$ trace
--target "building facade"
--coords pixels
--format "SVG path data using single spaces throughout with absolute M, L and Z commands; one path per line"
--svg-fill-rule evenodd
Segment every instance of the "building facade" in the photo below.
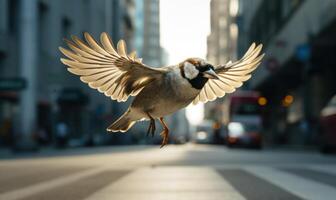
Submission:
M 240 0 L 241 10 L 239 17 L 239 52 L 240 56 L 252 41 L 264 44 L 264 50 L 266 54 L 264 61 L 258 69 L 249 83 L 251 88 L 259 90 L 268 100 L 265 113 L 266 138 L 270 143 L 291 144 L 305 144 L 309 145 L 316 144 L 319 131 L 319 119 L 321 110 L 336 92 L 336 62 L 332 58 L 336 48 L 335 32 L 336 28 L 336 2 L 331 0 L 322 1 L 306 0 L 277 0 L 273 1 L 259 0 L 252 1 L 246 0 Z
M 161 66 L 162 64 L 162 56 L 160 42 L 160 1 L 158 0 L 143 0 L 143 12 L 144 16 L 143 31 L 143 42 L 142 55 L 144 63 L 145 63 L 151 66 Z
M 215 65 L 222 64 L 226 64 L 230 60 L 236 60 L 236 50 L 238 31 L 236 20 L 236 16 L 238 11 L 238 0 L 210 0 L 210 6 L 211 32 L 207 39 L 207 60 Z M 219 99 L 214 102 L 210 102 L 205 105 L 205 117 L 217 121 L 222 121 L 222 105 L 223 99 Z
M 112 104 L 110 99 L 83 84 L 78 78 L 68 73 L 65 67 L 59 61 L 61 55 L 58 49 L 59 46 L 65 46 L 62 38 L 69 38 L 72 34 L 82 37 L 83 32 L 89 32 L 96 38 L 104 31 L 109 33 L 115 42 L 121 38 L 125 39 L 129 47 L 132 48 L 134 27 L 133 21 L 134 15 L 134 5 L 132 0 L 121 1 L 95 0 L 54 1 L 42 0 L 0 0 L 0 111 L 0 145 L 13 145 L 19 141 L 24 141 L 25 144 L 38 140 L 53 141 L 57 133 L 57 125 L 62 122 L 68 126 L 68 133 L 73 145 L 87 143 L 91 143 L 93 139 L 100 140 L 100 135 L 105 135 L 105 128 L 112 119 L 119 115 L 121 111 L 117 104 Z
M 236 21 L 236 17 L 238 6 L 238 0 L 211 0 L 210 4 L 211 14 L 211 32 L 207 40 L 207 59 L 211 62 L 215 64 L 224 64 L 229 61 L 236 58 L 236 44 L 238 31 Z

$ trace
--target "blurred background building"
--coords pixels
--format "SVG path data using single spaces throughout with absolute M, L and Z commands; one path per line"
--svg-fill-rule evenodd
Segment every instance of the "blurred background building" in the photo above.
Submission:
M 210 0 L 210 21 L 211 31 L 207 39 L 207 60 L 215 65 L 224 64 L 231 60 L 236 60 L 238 29 L 236 22 L 236 17 L 238 10 L 238 0 Z M 205 118 L 211 119 L 216 121 L 221 122 L 223 117 L 223 113 L 222 110 L 226 108 L 223 107 L 223 99 L 218 99 L 214 102 L 210 102 L 205 105 Z
M 161 46 L 160 41 L 160 0 L 135 0 L 136 11 L 135 18 L 136 27 L 135 36 L 135 44 L 137 52 L 139 57 L 143 58 L 143 62 L 149 66 L 158 67 L 168 65 L 168 58 L 169 56 L 166 50 Z M 167 122 L 171 128 L 172 126 L 171 132 L 175 134 L 173 135 L 177 138 L 181 137 L 186 138 L 188 134 L 188 122 L 185 116 L 185 111 L 180 111 L 169 117 L 167 117 Z M 159 134 L 156 134 L 154 140 L 150 140 L 143 137 L 148 127 L 148 123 L 138 123 L 133 130 L 137 136 L 137 138 L 141 138 L 141 143 L 160 143 L 161 139 Z M 174 138 L 171 138 L 171 142 L 175 140 Z M 156 126 L 160 128 L 160 125 Z
M 144 4 L 143 11 L 142 11 L 144 16 L 143 21 L 144 19 L 143 34 L 143 41 L 142 56 L 145 63 L 152 66 L 161 66 L 162 64 L 162 57 L 160 41 L 160 7 L 159 0 L 144 0 L 143 2 Z
M 89 144 L 95 139 L 98 143 L 103 142 L 106 135 L 105 128 L 112 120 L 121 114 L 124 108 L 119 108 L 119 104 L 114 104 L 102 94 L 98 93 L 82 84 L 78 78 L 69 74 L 59 60 L 61 55 L 57 48 L 64 45 L 62 38 L 69 38 L 72 34 L 82 37 L 82 33 L 86 31 L 98 37 L 101 32 L 105 31 L 109 33 L 115 41 L 122 38 L 126 40 L 129 48 L 133 49 L 135 5 L 133 1 L 103 0 L 96 1 L 90 0 L 59 1 L 37 0 L 0 0 L 0 70 L 1 74 L 0 83 L 0 145 L 12 145 L 16 142 L 24 141 L 25 145 L 36 139 L 44 143 L 49 143 L 56 137 L 58 126 L 66 125 L 69 140 L 72 145 Z
M 160 46 L 160 0 L 97 0 L 52 1 L 44 0 L 0 0 L 0 132 L 0 147 L 30 148 L 36 147 L 36 143 L 49 145 L 57 142 L 59 135 L 65 134 L 68 145 L 73 146 L 105 144 L 118 144 L 151 143 L 153 140 L 147 140 L 143 137 L 147 128 L 147 123 L 140 123 L 132 129 L 130 134 L 107 134 L 105 130 L 107 126 L 120 116 L 127 108 L 131 101 L 121 104 L 113 101 L 82 83 L 78 78 L 68 73 L 59 60 L 61 55 L 57 47 L 65 45 L 62 38 L 70 38 L 72 34 L 83 38 L 83 32 L 89 32 L 97 39 L 102 31 L 109 32 L 115 43 L 120 39 L 124 39 L 129 50 L 137 50 L 138 56 L 143 58 L 143 62 L 151 66 L 162 66 L 168 64 L 168 53 Z M 174 130 L 187 135 L 188 122 L 185 117 L 184 111 L 178 113 L 167 121 L 174 126 Z M 160 137 L 158 133 L 154 142 L 160 142 Z
M 249 82 L 249 89 L 260 91 L 267 99 L 267 104 L 264 111 L 264 121 L 267 141 L 272 144 L 293 144 L 314 145 L 322 141 L 320 135 L 323 131 L 320 126 L 321 111 L 336 92 L 336 71 L 334 55 L 336 51 L 336 41 L 334 36 L 336 28 L 336 2 L 332 0 L 321 1 L 307 0 L 277 0 L 273 1 L 261 0 L 240 0 L 239 14 L 237 20 L 239 28 L 238 47 L 238 55 L 241 56 L 253 41 L 264 44 L 266 56 L 262 65 L 257 71 Z
M 168 63 L 170 53 L 186 55 L 191 42 L 181 38 L 167 40 L 176 42 L 177 52 L 173 51 L 171 46 L 165 50 L 161 45 L 163 36 L 160 29 L 163 10 L 159 7 L 165 1 L 153 0 L 76 0 L 71 1 L 29 0 L 0 0 L 0 147 L 35 147 L 34 143 L 47 144 L 54 144 L 61 134 L 65 134 L 70 146 L 104 144 L 131 144 L 160 142 L 159 133 L 154 141 L 144 138 L 148 123 L 140 123 L 130 130 L 130 134 L 106 134 L 105 128 L 125 111 L 130 101 L 124 104 L 117 103 L 85 85 L 76 77 L 68 73 L 59 60 L 61 55 L 57 47 L 65 45 L 61 38 L 69 38 L 72 34 L 81 37 L 83 32 L 90 32 L 96 39 L 102 31 L 109 32 L 115 43 L 120 39 L 125 39 L 129 50 L 136 50 L 139 57 L 143 57 L 143 62 L 151 66 L 161 66 L 174 63 Z M 321 144 L 323 128 L 321 124 L 321 117 L 326 105 L 336 92 L 336 71 L 334 55 L 336 51 L 336 42 L 334 38 L 336 27 L 335 0 L 316 1 L 312 0 L 208 0 L 210 15 L 209 20 L 210 32 L 207 38 L 207 59 L 214 64 L 224 64 L 231 60 L 235 60 L 243 55 L 252 42 L 263 43 L 266 56 L 251 80 L 244 84 L 240 90 L 248 90 L 260 106 L 263 128 L 262 132 L 264 141 L 268 144 L 277 144 L 314 145 Z M 205 104 L 203 129 L 217 131 L 220 126 L 227 126 L 228 118 L 232 113 L 227 114 L 229 107 L 227 102 L 233 95 L 227 95 L 222 99 Z M 168 118 L 174 137 L 171 141 L 185 141 L 193 132 L 189 127 L 189 123 L 183 110 Z M 188 36 L 185 25 L 167 20 L 170 24 L 164 33 L 175 29 Z M 188 31 L 197 31 L 197 22 L 189 18 L 193 13 L 183 16 L 183 11 L 179 18 L 187 19 Z M 173 15 L 174 3 L 170 1 L 169 7 Z M 170 11 L 165 13 L 164 17 L 170 16 Z M 197 115 L 203 117 L 203 111 Z
M 210 21 L 211 28 L 211 32 L 207 40 L 207 50 L 208 48 L 207 58 L 210 62 L 216 65 L 225 63 L 232 59 L 236 59 L 236 55 L 237 47 L 236 49 L 238 29 L 236 22 L 236 17 L 238 10 L 238 0 L 213 0 L 210 2 L 211 16 L 211 23 Z

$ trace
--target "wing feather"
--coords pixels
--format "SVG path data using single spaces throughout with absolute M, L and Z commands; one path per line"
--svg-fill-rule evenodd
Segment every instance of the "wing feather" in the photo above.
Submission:
M 230 93 L 234 92 L 237 88 L 241 87 L 244 82 L 251 78 L 251 74 L 260 64 L 265 54 L 260 54 L 262 49 L 262 45 L 260 43 L 257 47 L 255 43 L 252 44 L 244 55 L 241 59 L 235 62 L 228 61 L 227 64 L 218 66 L 214 69 L 220 79 L 209 79 L 208 81 L 202 89 L 198 96 L 194 99 L 193 104 L 197 104 L 199 101 L 204 103 L 208 101 L 212 101 L 218 98 L 223 97 L 226 93 Z
M 215 99 L 216 99 L 216 95 L 215 91 L 214 91 L 211 83 L 207 84 L 208 95 L 207 95 L 209 100 L 212 101 Z
M 117 44 L 117 48 L 118 54 L 122 56 L 123 57 L 127 57 L 127 54 L 126 45 L 124 41 L 125 40 L 120 40 Z
M 101 61 L 107 61 L 103 58 L 96 57 L 85 51 L 80 49 L 77 45 L 69 40 L 65 39 L 64 39 L 68 46 L 71 50 L 79 55 L 92 60 Z
M 98 58 L 107 59 L 108 59 L 107 57 L 103 55 L 98 52 L 97 52 L 84 43 L 83 41 L 76 36 L 72 35 L 72 39 L 78 46 L 80 48 L 84 51 Z
M 111 57 L 111 54 L 107 53 L 103 48 L 98 45 L 98 44 L 92 36 L 86 32 L 85 31 L 84 36 L 87 42 L 93 50 L 105 56 L 110 57 Z
M 136 55 L 136 51 L 132 51 L 134 52 L 132 52 L 127 56 L 133 61 L 135 61 Z
M 85 42 L 75 36 L 72 36 L 72 41 L 64 39 L 70 49 L 66 49 L 61 47 L 58 49 L 68 58 L 61 58 L 61 62 L 68 67 L 68 71 L 79 76 L 81 81 L 88 84 L 92 88 L 96 89 L 107 96 L 111 97 L 111 99 L 119 101 L 126 101 L 128 97 L 137 95 L 140 91 L 154 80 L 162 77 L 166 70 L 162 68 L 152 68 L 142 64 L 140 59 L 136 57 L 136 53 L 135 51 L 127 55 L 127 50 L 126 43 L 122 40 L 119 41 L 117 45 L 117 50 L 115 50 L 111 39 L 107 33 L 102 33 L 100 37 L 100 45 L 89 33 L 84 33 Z
M 119 56 L 117 52 L 116 52 L 114 47 L 113 44 L 112 40 L 108 34 L 104 32 L 101 35 L 100 39 L 103 46 L 106 51 L 110 54 L 118 57 Z

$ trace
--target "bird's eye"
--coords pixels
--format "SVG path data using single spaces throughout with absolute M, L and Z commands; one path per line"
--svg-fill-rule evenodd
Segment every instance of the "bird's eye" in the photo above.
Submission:
M 214 70 L 214 67 L 210 64 L 206 64 L 204 67 L 205 71 L 210 70 L 210 69 Z
M 214 70 L 214 67 L 212 65 L 208 64 L 207 67 L 210 69 Z

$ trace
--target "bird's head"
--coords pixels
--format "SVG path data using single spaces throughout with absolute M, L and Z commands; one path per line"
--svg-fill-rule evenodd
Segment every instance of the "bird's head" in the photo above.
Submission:
M 218 75 L 216 74 L 213 66 L 205 61 L 205 60 L 198 58 L 189 58 L 181 63 L 180 66 L 181 73 L 183 78 L 187 79 L 192 86 L 193 87 L 197 89 L 202 89 L 206 82 L 210 79 L 218 79 Z

